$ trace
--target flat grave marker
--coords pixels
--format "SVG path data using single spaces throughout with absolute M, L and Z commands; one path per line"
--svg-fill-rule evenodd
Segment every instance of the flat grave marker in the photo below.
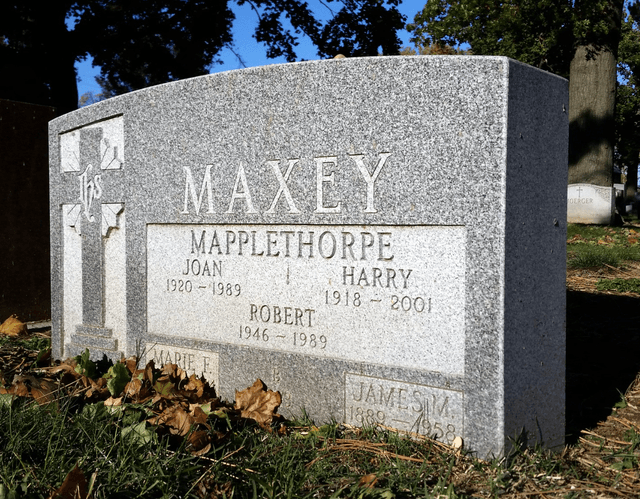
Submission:
M 334 419 L 355 424 L 375 423 L 433 436 L 449 444 L 457 436 L 481 456 L 504 453 L 510 439 L 525 431 L 530 441 L 556 448 L 564 442 L 565 258 L 567 201 L 567 81 L 503 57 L 447 57 L 382 57 L 308 62 L 235 71 L 174 82 L 120 96 L 74 112 L 50 122 L 50 153 L 53 355 L 73 356 L 89 348 L 93 357 L 138 355 L 206 376 L 227 399 L 259 378 L 284 396 L 280 412 L 289 417 L 304 410 L 318 422 Z

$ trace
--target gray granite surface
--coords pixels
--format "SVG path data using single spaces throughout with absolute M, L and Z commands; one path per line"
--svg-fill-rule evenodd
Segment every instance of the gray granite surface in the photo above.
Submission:
M 65 357 L 90 348 L 93 356 L 141 355 L 157 362 L 175 362 L 191 372 L 204 373 L 227 400 L 258 378 L 283 394 L 282 414 L 297 415 L 303 408 L 318 422 L 334 419 L 356 424 L 377 423 L 434 436 L 449 443 L 457 436 L 482 457 L 504 453 L 511 438 L 524 433 L 529 442 L 558 448 L 564 441 L 565 378 L 565 260 L 567 197 L 568 88 L 565 80 L 502 57 L 429 56 L 344 59 L 268 66 L 199 77 L 137 91 L 78 110 L 50 123 L 50 161 L 53 347 L 56 357 Z

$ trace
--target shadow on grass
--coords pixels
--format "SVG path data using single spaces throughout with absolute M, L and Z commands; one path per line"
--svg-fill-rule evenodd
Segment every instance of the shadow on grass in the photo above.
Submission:
M 640 298 L 589 293 L 574 291 L 567 291 L 567 362 L 566 366 L 567 398 L 566 418 L 567 444 L 575 443 L 580 435 L 581 430 L 595 427 L 598 422 L 606 419 L 613 407 L 640 371 Z

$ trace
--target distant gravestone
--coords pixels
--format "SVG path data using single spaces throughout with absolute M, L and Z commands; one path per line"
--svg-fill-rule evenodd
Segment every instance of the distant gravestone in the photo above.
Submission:
M 570 184 L 568 187 L 567 204 L 567 219 L 569 223 L 600 224 L 610 224 L 613 220 L 615 208 L 615 192 L 613 187 L 603 187 L 584 183 L 579 184 Z
M 50 318 L 51 299 L 49 281 L 50 260 L 49 251 L 49 205 L 47 127 L 48 122 L 56 116 L 55 109 L 50 107 L 0 99 L 0 190 L 4 205 L 0 212 L 0 324 L 14 313 L 23 321 L 36 321 Z
M 458 435 L 479 455 L 500 454 L 518 434 L 551 447 L 562 445 L 564 432 L 566 183 L 567 179 L 567 81 L 502 57 L 375 57 L 280 65 L 209 75 L 150 88 L 89 106 L 54 121 L 50 124 L 53 344 L 56 357 L 72 356 L 89 347 L 94 357 L 139 355 L 160 364 L 170 362 L 207 377 L 225 399 L 260 378 L 283 395 L 282 414 L 299 414 L 303 407 L 317 422 L 334 419 L 354 424 L 376 423 L 433 436 L 449 444 Z

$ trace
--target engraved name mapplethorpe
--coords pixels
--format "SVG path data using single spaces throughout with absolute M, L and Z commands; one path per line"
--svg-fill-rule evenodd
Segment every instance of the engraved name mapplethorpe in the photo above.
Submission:
M 120 116 L 84 127 L 61 135 L 60 143 L 61 151 L 61 175 L 63 179 L 64 201 L 63 207 L 65 223 L 74 228 L 81 240 L 82 274 L 82 324 L 76 326 L 76 333 L 106 337 L 111 337 L 111 331 L 104 328 L 104 239 L 108 238 L 110 229 L 117 227 L 119 216 L 124 210 L 123 179 L 124 155 L 123 118 Z

